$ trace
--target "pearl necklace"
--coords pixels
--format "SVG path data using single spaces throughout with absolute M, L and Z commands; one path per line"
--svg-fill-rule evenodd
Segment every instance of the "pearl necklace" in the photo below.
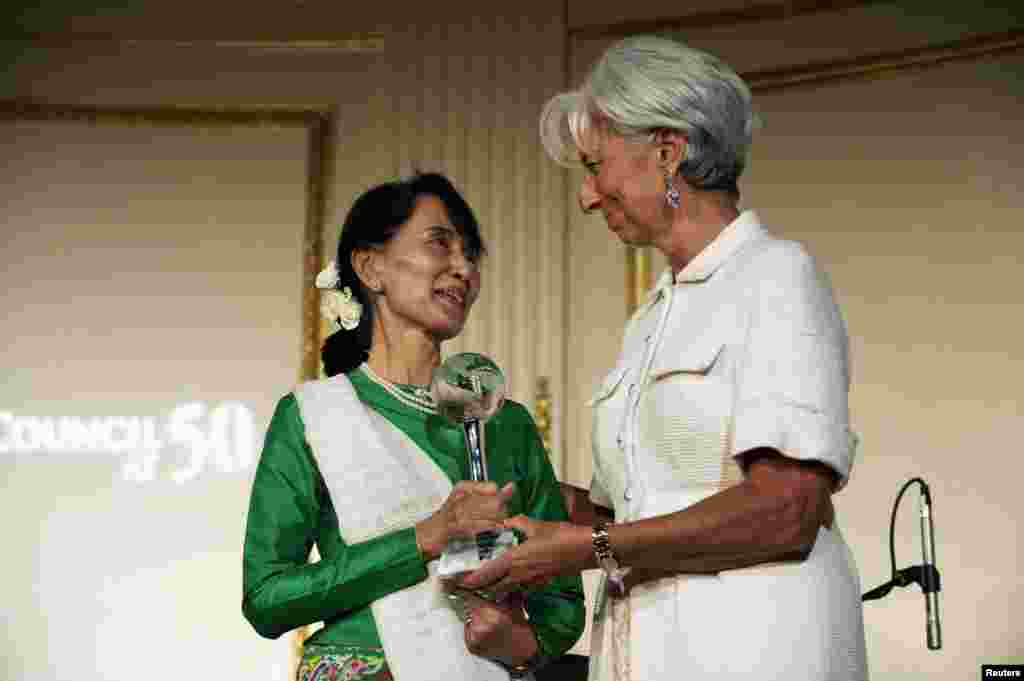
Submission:
M 432 395 L 428 387 L 394 383 L 374 372 L 368 363 L 364 362 L 360 368 L 367 377 L 405 405 L 433 414 L 438 414 Z

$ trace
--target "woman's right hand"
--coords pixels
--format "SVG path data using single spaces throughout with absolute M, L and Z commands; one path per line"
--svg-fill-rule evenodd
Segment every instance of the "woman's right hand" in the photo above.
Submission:
M 417 543 L 426 560 L 437 558 L 451 539 L 474 536 L 481 532 L 497 529 L 508 515 L 506 505 L 514 491 L 514 483 L 509 483 L 500 489 L 492 482 L 459 481 L 439 510 L 415 526 Z

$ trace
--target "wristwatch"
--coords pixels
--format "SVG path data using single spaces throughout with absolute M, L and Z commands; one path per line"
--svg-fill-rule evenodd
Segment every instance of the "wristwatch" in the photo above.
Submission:
M 592 529 L 592 541 L 596 562 L 606 574 L 610 583 L 622 594 L 625 590 L 623 578 L 625 572 L 620 566 L 612 551 L 606 522 L 600 520 Z

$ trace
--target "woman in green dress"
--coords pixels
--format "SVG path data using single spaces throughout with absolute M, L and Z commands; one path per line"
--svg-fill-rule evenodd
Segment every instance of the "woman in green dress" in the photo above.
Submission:
M 327 379 L 305 383 L 280 401 L 270 424 L 252 488 L 245 539 L 243 613 L 259 634 L 271 638 L 316 621 L 325 625 L 305 643 L 299 681 L 326 679 L 479 680 L 522 678 L 572 646 L 584 628 L 583 588 L 578 577 L 559 578 L 500 603 L 463 592 L 458 613 L 436 573 L 437 559 L 449 540 L 497 527 L 503 518 L 520 513 L 548 521 L 566 518 L 561 493 L 531 417 L 520 404 L 508 401 L 486 425 L 490 482 L 469 482 L 462 431 L 439 416 L 426 389 L 441 358 L 441 343 L 460 333 L 481 287 L 480 260 L 485 248 L 473 212 L 447 179 L 435 173 L 374 187 L 356 200 L 342 228 L 336 261 L 318 277 L 325 315 L 340 327 L 325 343 L 323 357 Z M 319 562 L 306 562 L 314 544 L 320 555 Z

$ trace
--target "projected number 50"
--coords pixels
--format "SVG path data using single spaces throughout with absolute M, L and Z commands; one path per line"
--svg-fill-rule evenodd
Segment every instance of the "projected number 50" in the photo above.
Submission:
M 167 434 L 171 443 L 182 446 L 187 454 L 187 462 L 170 475 L 176 483 L 184 483 L 196 477 L 208 467 L 224 473 L 231 473 L 246 469 L 250 465 L 253 454 L 253 418 L 248 408 L 238 403 L 223 403 L 210 410 L 207 418 L 205 405 L 197 401 L 176 407 L 170 415 L 167 425 Z

